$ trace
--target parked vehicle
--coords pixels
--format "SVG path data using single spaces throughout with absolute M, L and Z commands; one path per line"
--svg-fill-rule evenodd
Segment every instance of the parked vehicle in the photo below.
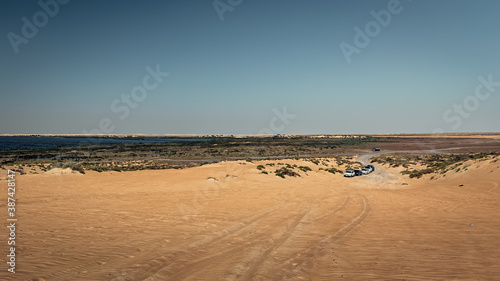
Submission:
M 382 149 L 378 148 L 373 148 L 372 151 L 380 151 Z
M 368 168 L 372 171 L 371 172 L 375 171 L 375 167 L 372 165 L 368 165 L 364 168 Z
M 361 170 L 354 170 L 355 174 L 355 176 L 359 176 L 363 175 Z
M 348 170 L 344 173 L 344 177 L 353 177 L 355 176 L 355 172 L 352 170 Z
M 362 174 L 369 174 L 370 172 L 370 170 L 366 168 L 364 168 L 360 171 L 362 171 Z

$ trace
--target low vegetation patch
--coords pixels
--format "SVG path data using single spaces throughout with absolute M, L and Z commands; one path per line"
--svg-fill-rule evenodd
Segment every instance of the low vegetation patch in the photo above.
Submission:
M 423 175 L 428 174 L 435 173 L 435 170 L 431 168 L 425 168 L 427 169 L 415 170 L 406 170 L 401 172 L 402 175 L 408 174 L 410 178 L 421 178 Z
M 484 161 L 500 155 L 497 151 L 490 153 L 478 153 L 456 154 L 441 154 L 419 155 L 396 155 L 388 157 L 379 157 L 372 159 L 371 163 L 377 163 L 389 165 L 391 167 L 401 167 L 408 168 L 400 173 L 404 175 L 409 175 L 410 178 L 420 178 L 426 174 L 439 174 L 443 175 L 449 171 L 456 171 L 454 172 L 466 171 L 470 164 L 463 164 L 466 162 L 472 160 Z M 419 165 L 424 168 L 419 169 L 415 169 L 411 167 L 413 165 Z
M 334 174 L 338 172 L 341 172 L 339 171 L 338 170 L 334 168 L 329 168 L 331 169 L 326 169 L 324 170 L 330 173 Z
M 85 171 L 83 165 L 79 163 L 73 162 L 54 162 L 49 166 L 49 170 L 55 168 L 59 168 L 64 169 L 69 168 L 74 171 L 81 172 L 79 173 L 85 174 Z
M 336 156 L 334 157 L 337 165 L 340 166 L 345 166 L 346 168 L 346 170 L 353 170 L 360 169 L 364 167 L 364 165 L 357 161 L 353 161 L 351 156 Z
M 282 178 L 285 178 L 285 176 L 294 177 L 301 176 L 298 173 L 286 167 L 282 167 L 282 168 L 276 170 L 275 172 L 276 176 L 278 176 Z
M 298 169 L 302 170 L 304 172 L 312 171 L 312 169 L 310 167 L 306 166 L 299 166 Z
M 316 165 L 319 165 L 320 163 L 321 162 L 317 159 L 313 158 L 307 158 L 303 160 L 308 161 Z

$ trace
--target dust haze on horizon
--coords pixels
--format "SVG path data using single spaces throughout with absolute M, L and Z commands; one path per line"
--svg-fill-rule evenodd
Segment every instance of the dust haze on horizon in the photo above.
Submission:
M 500 76 L 500 36 L 496 35 L 500 20 L 497 14 L 500 2 L 484 1 L 377 0 L 373 1 L 226 1 L 93 1 L 73 0 L 9 1 L 0 3 L 1 26 L 0 55 L 1 92 L 0 134 L 246 134 L 373 134 L 459 132 L 499 132 Z

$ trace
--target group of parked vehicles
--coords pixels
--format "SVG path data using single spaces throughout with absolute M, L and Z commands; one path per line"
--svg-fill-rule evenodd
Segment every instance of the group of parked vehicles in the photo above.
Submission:
M 375 169 L 376 168 L 372 165 L 367 165 L 367 166 L 360 170 L 347 170 L 344 174 L 345 177 L 353 177 L 357 176 L 366 175 L 374 171 Z

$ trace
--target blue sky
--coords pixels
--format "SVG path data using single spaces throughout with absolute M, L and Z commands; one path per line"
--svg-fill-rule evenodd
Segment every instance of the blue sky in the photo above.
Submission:
M 212 1 L 93 1 L 73 0 L 66 3 L 42 0 L 55 13 L 44 22 L 42 6 L 36 1 L 7 0 L 0 3 L 0 57 L 1 133 L 79 133 L 100 130 L 100 122 L 110 133 L 181 134 L 256 134 L 260 132 L 313 134 L 318 133 L 389 133 L 499 131 L 500 77 L 499 1 L 395 1 L 300 1 L 220 0 L 217 7 L 230 7 L 220 18 Z M 168 73 L 154 88 L 132 106 L 120 100 L 142 85 L 149 66 Z M 355 26 L 364 32 L 371 21 L 379 25 L 379 31 L 369 36 L 370 42 L 347 60 L 339 46 L 343 42 L 355 47 Z M 480 77 L 487 79 L 490 74 L 494 86 L 483 88 L 483 99 L 474 96 Z M 23 36 L 23 16 L 39 30 L 31 38 Z M 392 19 L 384 26 L 377 22 L 370 11 L 390 13 Z M 284 110 L 293 117 L 283 122 L 276 113 Z M 399 13 L 391 13 L 387 5 L 397 5 Z M 115 109 L 126 105 L 129 113 L 124 117 L 123 112 Z M 13 43 L 12 33 L 26 41 Z M 116 100 L 118 106 L 110 107 Z

